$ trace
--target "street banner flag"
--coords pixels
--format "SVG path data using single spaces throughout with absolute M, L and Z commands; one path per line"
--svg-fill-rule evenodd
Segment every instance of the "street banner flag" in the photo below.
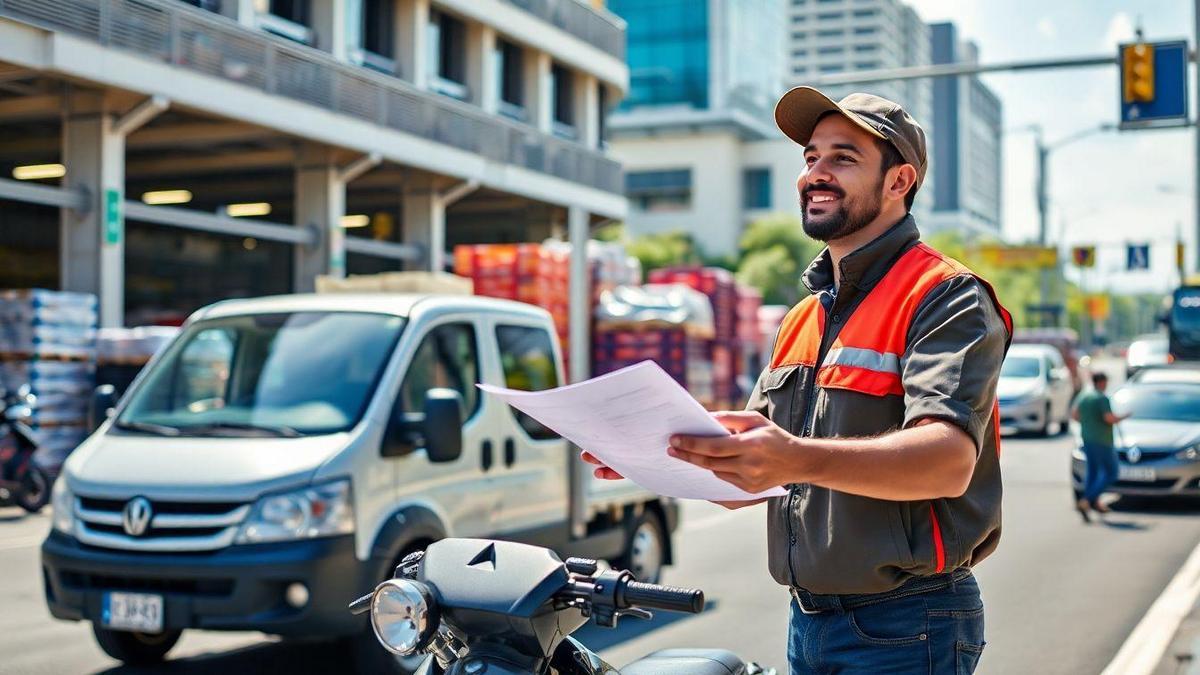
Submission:
M 1096 258 L 1096 251 L 1095 246 L 1078 246 L 1072 248 L 1072 258 L 1074 265 L 1080 268 L 1091 268 L 1095 266 Z
M 1131 271 L 1146 270 L 1150 270 L 1150 248 L 1149 244 L 1131 244 L 1127 246 L 1127 270 Z

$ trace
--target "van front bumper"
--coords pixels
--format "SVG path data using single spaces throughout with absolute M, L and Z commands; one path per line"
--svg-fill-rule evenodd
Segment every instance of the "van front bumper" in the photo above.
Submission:
M 164 596 L 164 629 L 252 630 L 287 636 L 320 637 L 346 635 L 362 630 L 366 618 L 351 616 L 346 606 L 377 580 L 368 580 L 367 566 L 355 558 L 353 535 L 299 541 L 235 546 L 207 553 L 137 553 L 96 548 L 81 544 L 73 538 L 53 530 L 41 547 L 44 591 L 51 614 L 58 619 L 100 622 L 104 592 L 113 591 L 148 593 Z M 299 582 L 308 589 L 308 603 L 296 609 L 284 597 L 288 585 Z

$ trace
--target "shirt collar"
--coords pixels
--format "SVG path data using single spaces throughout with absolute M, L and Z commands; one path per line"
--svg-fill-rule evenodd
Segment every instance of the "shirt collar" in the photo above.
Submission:
M 880 236 L 844 257 L 840 264 L 842 286 L 853 285 L 864 291 L 869 291 L 890 267 L 896 256 L 910 244 L 920 238 L 914 218 L 909 214 Z M 812 262 L 802 276 L 803 284 L 813 293 L 833 287 L 834 280 L 830 250 L 826 247 Z

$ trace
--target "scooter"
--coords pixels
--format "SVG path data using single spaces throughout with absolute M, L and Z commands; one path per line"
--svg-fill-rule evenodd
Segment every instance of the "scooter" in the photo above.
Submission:
M 3 396 L 3 412 L 0 416 L 0 503 L 14 503 L 30 513 L 36 513 L 48 503 L 51 493 L 51 478 L 34 460 L 34 454 L 38 448 L 35 432 L 25 421 L 31 416 L 36 400 L 27 384 L 16 391 L 6 391 Z
M 773 675 L 776 671 L 745 662 L 731 652 L 716 649 L 662 650 L 617 670 L 570 635 L 591 620 L 603 627 L 614 628 L 622 617 L 652 618 L 649 609 L 699 613 L 705 606 L 703 591 L 636 582 L 629 571 L 602 568 L 594 559 L 568 558 L 565 562 L 549 549 L 509 542 L 475 539 L 444 539 L 405 557 L 391 578 L 349 605 L 353 614 L 369 613 L 374 633 L 383 648 L 401 660 L 427 654 L 415 672 L 419 675 Z

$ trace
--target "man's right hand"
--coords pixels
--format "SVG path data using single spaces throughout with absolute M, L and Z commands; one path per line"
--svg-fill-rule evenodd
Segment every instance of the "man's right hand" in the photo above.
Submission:
M 593 473 L 596 478 L 608 480 L 619 480 L 624 478 L 622 475 L 602 463 L 599 459 L 584 450 L 581 454 L 581 458 L 586 462 L 597 466 Z

